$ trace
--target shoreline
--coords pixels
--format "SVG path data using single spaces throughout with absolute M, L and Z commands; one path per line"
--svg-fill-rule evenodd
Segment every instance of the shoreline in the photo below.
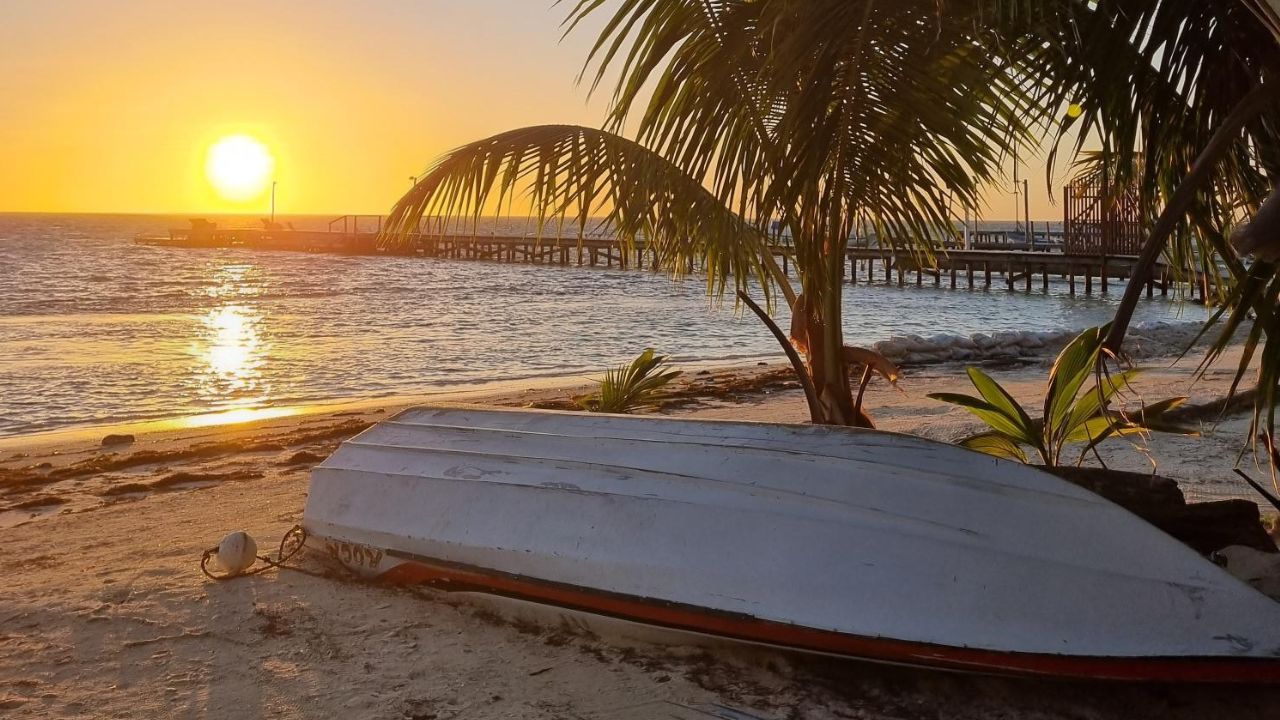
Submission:
M 149 431 L 126 445 L 102 447 L 100 435 L 0 456 L 0 569 L 7 571 L 0 601 L 0 707 L 23 716 L 199 716 L 628 718 L 705 716 L 688 708 L 731 707 L 750 717 L 854 717 L 974 720 L 995 716 L 1085 720 L 1115 717 L 1188 720 L 1221 712 L 1246 719 L 1270 717 L 1276 693 L 1266 690 L 1107 685 L 1103 693 L 1079 691 L 1096 685 L 980 677 L 816 658 L 762 648 L 731 649 L 621 643 L 576 626 L 539 625 L 507 618 L 463 596 L 368 585 L 328 573 L 310 554 L 297 560 L 314 575 L 282 570 L 223 583 L 207 580 L 198 569 L 200 554 L 229 530 L 245 529 L 266 549 L 301 519 L 310 469 L 345 439 L 400 407 L 375 401 L 370 408 L 259 419 L 245 424 Z M 808 411 L 788 365 L 769 364 L 688 371 L 664 415 L 773 422 L 804 422 Z M 1235 414 L 1206 428 L 1205 438 L 1153 436 L 1140 448 L 1118 439 L 1099 448 L 1109 467 L 1150 472 L 1149 453 L 1164 474 L 1206 498 L 1240 489 L 1229 469 L 1249 420 Z M 897 390 L 877 381 L 867 390 L 867 407 L 881 428 L 951 442 L 978 427 L 968 412 L 924 397 L 935 391 L 970 392 L 961 363 L 910 368 Z M 1141 377 L 1136 391 L 1149 400 L 1185 392 L 1200 404 L 1218 397 L 1231 380 L 1231 354 L 1202 383 L 1191 383 L 1188 362 L 1158 364 Z M 1049 364 L 1043 359 L 988 368 L 1019 401 L 1032 406 L 1042 395 Z M 567 393 L 591 387 L 580 385 L 471 395 L 467 400 L 510 405 L 563 402 Z
M 82 424 L 0 436 L 0 452 L 85 441 L 99 434 L 141 434 L 233 425 L 259 420 L 361 411 L 377 406 L 403 407 L 428 402 L 450 402 L 505 403 L 510 396 L 519 394 L 540 395 L 545 393 L 580 394 L 592 388 L 593 378 L 602 375 L 605 369 L 466 383 L 418 393 L 396 393 L 373 397 L 334 398 L 298 403 L 291 402 L 133 420 Z M 913 371 L 965 363 L 1047 363 L 1075 334 L 1075 330 L 1053 329 L 1041 331 L 978 333 L 969 336 L 938 334 L 926 338 L 918 335 L 894 336 L 874 343 L 870 346 L 904 369 Z M 1198 321 L 1135 323 L 1127 341 L 1137 361 L 1173 357 L 1195 337 L 1202 325 Z M 670 361 L 673 368 L 685 371 L 681 383 L 697 373 L 743 372 L 756 367 L 789 368 L 788 364 L 775 354 L 738 357 Z
M 210 427 L 226 427 L 286 417 L 323 415 L 364 410 L 379 406 L 402 407 L 429 402 L 475 402 L 483 404 L 521 394 L 578 393 L 589 391 L 595 378 L 603 374 L 605 367 L 595 370 L 534 376 L 526 378 L 461 383 L 438 390 L 415 393 L 397 393 L 372 397 L 339 397 L 302 403 L 282 403 L 157 417 L 72 425 L 9 435 L 0 435 L 0 454 L 22 449 L 83 442 L 108 434 L 150 434 Z M 773 356 L 761 355 L 738 358 L 671 361 L 674 368 L 686 371 L 685 376 L 709 370 L 713 372 L 740 371 L 763 366 L 790 367 Z
M 350 435 L 405 408 L 430 403 L 466 404 L 576 410 L 572 398 L 593 390 L 591 378 L 574 374 L 531 381 L 508 381 L 452 391 L 259 409 L 140 422 L 99 425 L 0 438 L 0 530 L 59 514 L 77 513 L 162 492 L 204 489 L 230 481 L 257 480 L 270 475 L 258 456 L 277 452 L 276 464 L 291 473 L 310 469 Z M 964 410 L 926 398 L 933 391 L 972 393 L 964 369 L 972 364 L 982 366 L 1027 406 L 1039 403 L 1053 356 L 1064 336 L 1046 343 L 1036 338 L 1018 354 L 1003 353 L 966 362 L 938 361 L 902 366 L 902 377 L 896 388 L 878 379 L 867 388 L 866 407 L 879 427 L 951 443 L 983 427 Z M 772 362 L 718 366 L 712 362 L 678 365 L 683 371 L 654 412 L 674 416 L 762 420 L 768 422 L 801 423 L 809 421 L 803 395 L 789 364 Z M 1225 469 L 1209 482 L 1180 465 L 1162 464 L 1158 447 L 1178 448 L 1180 457 L 1193 452 L 1186 438 L 1156 435 L 1139 444 L 1117 439 L 1101 447 L 1101 457 L 1110 467 L 1139 472 L 1157 471 L 1189 484 L 1188 495 L 1193 498 L 1258 497 Z M 1219 401 L 1225 393 L 1236 348 L 1201 382 L 1193 382 L 1194 360 L 1157 354 L 1146 358 L 1146 370 L 1134 387 L 1142 400 L 1188 394 L 1191 405 Z M 1247 419 L 1239 407 L 1231 415 L 1205 422 L 1220 437 L 1247 433 Z M 1228 453 L 1224 442 L 1222 458 L 1234 458 L 1239 447 Z M 1189 467 L 1203 469 L 1203 457 Z
M 336 398 L 305 403 L 257 406 L 145 419 L 85 424 L 0 436 L 0 454 L 16 450 L 91 442 L 109 434 L 151 435 L 208 428 L 230 428 L 288 417 L 328 416 L 344 413 L 361 412 L 380 407 L 402 408 L 430 402 L 473 402 L 481 404 L 510 404 L 516 397 L 528 397 L 535 401 L 549 397 L 589 392 L 594 385 L 593 378 L 603 374 L 604 368 L 595 371 L 568 373 L 507 380 L 495 380 L 476 383 L 459 383 L 457 387 L 433 391 L 359 398 Z M 753 356 L 728 362 L 716 359 L 672 362 L 673 368 L 685 371 L 677 383 L 686 384 L 688 377 L 708 371 L 715 373 L 747 373 L 757 368 L 790 368 L 788 364 L 766 356 Z

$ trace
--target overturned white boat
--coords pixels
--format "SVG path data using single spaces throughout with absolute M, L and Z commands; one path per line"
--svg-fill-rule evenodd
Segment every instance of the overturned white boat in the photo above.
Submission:
M 897 434 L 839 428 L 441 406 L 409 409 L 346 442 L 313 472 L 303 527 L 331 553 L 357 571 L 391 580 L 489 593 L 683 630 L 819 653 L 963 670 L 1131 680 L 1280 682 L 1280 605 L 1116 505 L 1056 477 L 949 445 Z

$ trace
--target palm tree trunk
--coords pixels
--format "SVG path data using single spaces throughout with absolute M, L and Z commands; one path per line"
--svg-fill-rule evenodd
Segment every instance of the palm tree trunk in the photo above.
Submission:
M 822 409 L 813 385 L 809 370 L 804 363 L 787 337 L 767 313 L 747 295 L 745 291 L 740 290 L 736 293 L 740 300 L 746 304 L 768 328 L 780 345 L 791 363 L 804 392 L 810 413 L 811 422 L 821 425 L 823 416 Z M 792 305 L 794 313 L 794 298 Z
M 833 231 L 828 237 L 828 247 L 823 270 L 822 320 L 821 375 L 815 379 L 816 390 L 822 403 L 828 424 L 845 425 L 857 425 L 858 421 L 853 409 L 853 397 L 843 352 L 842 309 L 842 274 L 846 241 L 838 235 L 839 224 L 833 222 Z

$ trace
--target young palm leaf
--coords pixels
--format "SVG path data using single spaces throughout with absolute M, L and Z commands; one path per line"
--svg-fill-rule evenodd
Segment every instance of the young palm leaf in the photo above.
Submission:
M 1031 446 L 1043 456 L 1047 453 L 1041 435 L 1039 426 L 1010 394 L 993 379 L 979 368 L 971 367 L 967 372 L 972 383 L 982 397 L 976 398 L 940 393 L 930 397 L 963 406 L 997 431 L 1013 441 Z
M 1093 394 L 1094 403 L 1083 402 L 1077 403 L 1077 394 L 1097 366 L 1106 328 L 1087 328 L 1065 347 L 1056 358 L 1050 373 L 1048 390 L 1045 397 L 1043 415 L 1046 426 L 1046 445 L 1051 448 L 1060 447 L 1072 431 L 1073 423 L 1069 422 L 1074 414 L 1084 415 L 1075 419 L 1078 423 L 1092 417 L 1105 406 L 1105 400 L 1109 400 L 1110 396 L 1103 397 L 1102 391 Z
M 964 407 L 990 426 L 991 430 L 961 440 L 960 445 L 998 457 L 1027 462 L 1022 446 L 1033 448 L 1043 464 L 1050 467 L 1059 465 L 1066 446 L 1076 443 L 1085 444 L 1078 462 L 1082 462 L 1086 453 L 1107 438 L 1156 431 L 1195 435 L 1197 429 L 1170 420 L 1166 414 L 1186 401 L 1185 397 L 1174 398 L 1143 406 L 1131 414 L 1110 410 L 1110 403 L 1139 371 L 1130 370 L 1112 375 L 1099 375 L 1096 386 L 1081 391 L 1100 359 L 1106 327 L 1085 330 L 1059 353 L 1051 370 L 1041 418 L 1033 420 L 1004 388 L 978 368 L 969 368 L 969 376 L 982 397 L 950 393 L 933 393 L 928 397 Z
M 996 457 L 1028 464 L 1028 458 L 1020 445 L 1001 433 L 993 432 L 980 433 L 963 439 L 958 444 L 969 449 Z
M 666 370 L 668 356 L 656 354 L 653 348 L 648 348 L 630 363 L 608 370 L 600 383 L 600 388 L 597 393 L 577 401 L 580 407 L 592 412 L 623 414 L 656 406 L 660 391 L 682 373 L 678 370 Z

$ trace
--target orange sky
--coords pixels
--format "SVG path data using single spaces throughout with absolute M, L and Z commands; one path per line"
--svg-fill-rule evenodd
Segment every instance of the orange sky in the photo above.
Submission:
M 0 211 L 212 213 L 266 213 L 270 196 L 236 203 L 220 197 L 204 174 L 205 154 L 216 140 L 239 132 L 260 138 L 274 154 L 279 212 L 295 214 L 382 213 L 408 187 L 409 178 L 450 147 L 512 127 L 549 122 L 599 124 L 604 103 L 573 83 L 593 35 L 589 29 L 560 42 L 559 22 L 565 9 L 540 0 L 299 1 L 47 0 L 40 2 L 6 2 L 0 20 Z M 1042 166 L 1032 165 L 1032 217 L 1057 219 L 1061 213 L 1045 197 Z M 987 218 L 1013 217 L 1013 196 L 993 192 Z

